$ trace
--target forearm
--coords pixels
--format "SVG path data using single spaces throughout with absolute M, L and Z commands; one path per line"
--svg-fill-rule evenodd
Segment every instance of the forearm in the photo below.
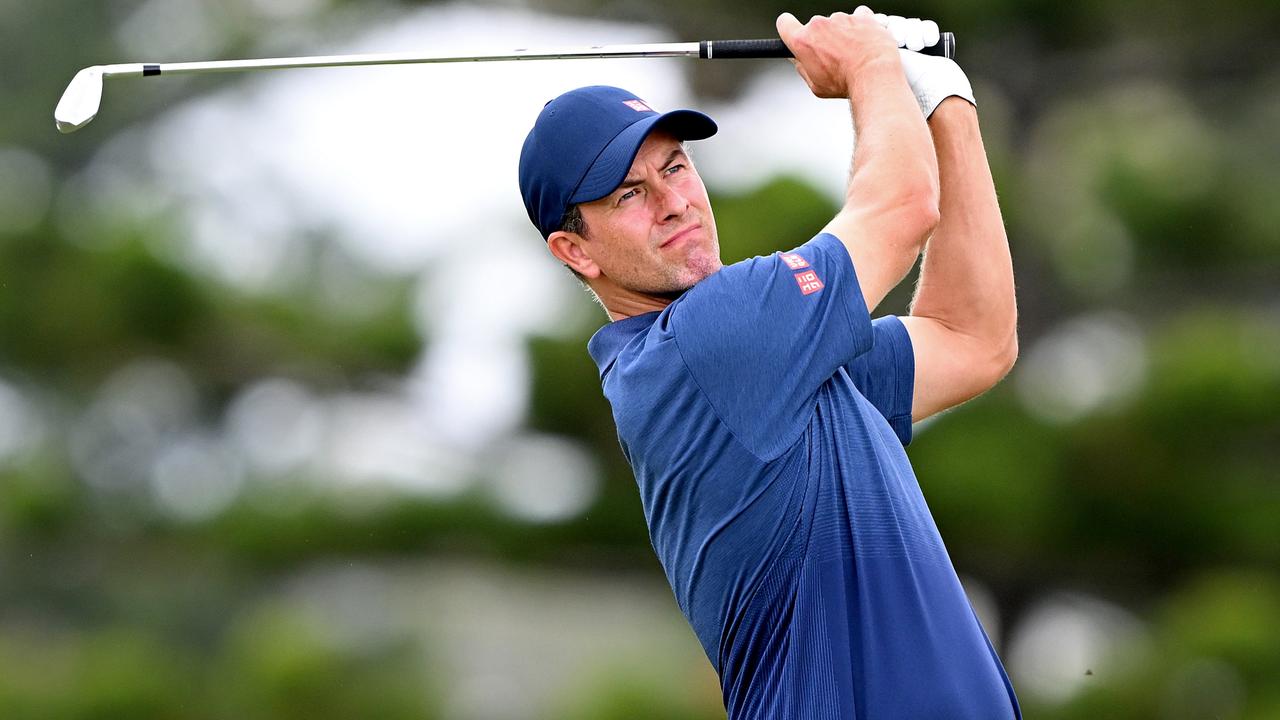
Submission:
M 920 113 L 896 56 L 891 56 L 850 78 L 848 88 L 856 139 L 845 206 L 860 210 L 891 213 L 903 209 L 937 209 L 939 194 L 939 170 L 929 129 Z
M 857 137 L 846 203 L 824 230 L 840 239 L 850 254 L 866 306 L 872 310 L 889 290 L 898 284 L 912 265 L 938 218 L 938 172 L 929 132 L 908 84 L 895 40 L 875 19 L 870 9 L 861 5 L 852 16 L 840 13 L 827 17 L 816 16 L 803 26 L 789 12 L 778 16 L 778 33 L 794 55 L 796 68 L 818 98 L 849 98 Z
M 850 82 L 850 101 L 856 133 L 856 140 L 846 203 L 827 229 L 842 239 L 853 260 L 868 310 L 872 311 L 889 291 L 900 283 L 916 262 L 924 242 L 938 221 L 938 167 L 929 131 L 896 61 L 864 72 Z
M 964 100 L 952 97 L 941 104 L 928 121 L 937 157 L 940 181 L 939 222 L 925 248 L 918 287 L 909 314 L 929 318 L 972 340 L 975 347 L 983 348 L 996 366 L 1010 366 L 1017 352 L 1015 299 L 1012 266 L 1008 243 L 974 107 Z

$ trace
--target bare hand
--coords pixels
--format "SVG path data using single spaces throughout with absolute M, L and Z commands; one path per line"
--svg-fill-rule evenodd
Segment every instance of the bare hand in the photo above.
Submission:
M 898 64 L 897 44 L 891 34 L 877 21 L 873 12 L 867 6 L 861 6 L 852 14 L 836 13 L 828 17 L 815 16 L 803 26 L 791 13 L 784 13 L 777 18 L 778 34 L 795 56 L 793 63 L 814 94 L 822 98 L 849 98 L 849 81 L 871 66 L 883 63 Z

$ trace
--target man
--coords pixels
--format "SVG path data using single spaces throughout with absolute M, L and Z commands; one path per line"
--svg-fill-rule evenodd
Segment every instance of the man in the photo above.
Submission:
M 579 88 L 548 103 L 526 140 L 519 165 L 526 208 L 554 254 L 591 288 L 612 319 L 588 343 L 616 420 L 621 446 L 635 473 L 652 541 L 680 605 L 719 674 L 730 719 L 989 720 L 1021 716 L 1011 686 L 957 579 L 905 454 L 913 422 L 985 392 L 1010 370 L 1017 353 L 1011 262 L 968 82 L 952 61 L 901 51 L 887 27 L 905 44 L 919 47 L 920 23 L 884 18 L 861 6 L 854 14 L 815 18 L 805 25 L 784 13 L 777 27 L 815 96 L 849 98 L 858 140 L 846 202 L 820 234 L 793 250 L 721 267 L 714 219 L 703 184 L 680 143 L 712 136 L 717 127 L 706 115 L 686 110 L 660 114 L 618 88 Z M 910 317 L 868 316 L 923 252 L 927 249 Z

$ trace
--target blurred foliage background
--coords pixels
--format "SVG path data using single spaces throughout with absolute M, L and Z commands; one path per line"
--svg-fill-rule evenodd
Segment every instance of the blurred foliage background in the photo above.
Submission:
M 146 152 L 183 158 L 175 146 L 138 144 L 174 108 L 240 81 L 231 77 L 140 93 L 109 85 L 103 115 L 77 136 L 59 137 L 49 115 L 67 80 L 84 65 L 129 60 L 150 42 L 182 59 L 321 53 L 315 43 L 395 24 L 429 5 L 388 0 L 199 0 L 30 3 L 0 2 L 0 383 L 0 718 L 723 718 L 715 679 L 667 591 L 585 342 L 604 319 L 577 293 L 556 329 L 480 348 L 514 366 L 514 402 L 481 433 L 451 412 L 490 384 L 484 363 L 434 375 L 454 336 L 419 316 L 439 291 L 440 275 L 379 266 L 352 256 L 350 229 L 307 222 L 305 208 L 283 207 L 285 234 L 308 237 L 250 287 L 206 271 L 177 249 L 192 237 L 184 213 L 210 198 L 119 169 Z M 1009 668 L 1028 718 L 1251 719 L 1280 718 L 1280 177 L 1280 67 L 1273 50 L 1280 5 L 1256 0 L 1197 3 L 920 2 L 875 9 L 936 18 L 960 37 L 961 61 L 974 82 L 1018 272 L 1022 356 L 1012 375 L 992 393 L 920 427 L 909 452 L 953 559 Z M 657 27 L 681 39 L 769 36 L 782 9 L 801 17 L 848 8 L 827 3 L 549 1 L 467 5 L 481 15 L 519 9 Z M 835 209 L 828 193 L 785 173 L 748 188 L 711 186 L 727 262 L 795 244 L 796 228 L 818 228 Z M 682 64 L 697 102 L 732 104 L 760 64 Z M 520 220 L 514 181 L 502 180 L 501 203 Z M 905 284 L 882 307 L 903 313 L 910 289 Z M 251 166 L 255 146 L 225 152 Z M 464 40 L 483 41 L 491 30 L 478 22 Z M 268 237 L 225 237 L 258 248 Z M 227 182 L 272 184 L 250 174 Z

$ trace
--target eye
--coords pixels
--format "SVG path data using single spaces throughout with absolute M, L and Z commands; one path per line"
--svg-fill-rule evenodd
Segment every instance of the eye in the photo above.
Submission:
M 633 188 L 619 196 L 618 201 L 620 203 L 625 201 L 637 195 L 638 195 L 638 189 Z
M 684 164 L 677 164 L 668 168 L 665 172 L 669 175 L 674 173 L 685 168 Z

